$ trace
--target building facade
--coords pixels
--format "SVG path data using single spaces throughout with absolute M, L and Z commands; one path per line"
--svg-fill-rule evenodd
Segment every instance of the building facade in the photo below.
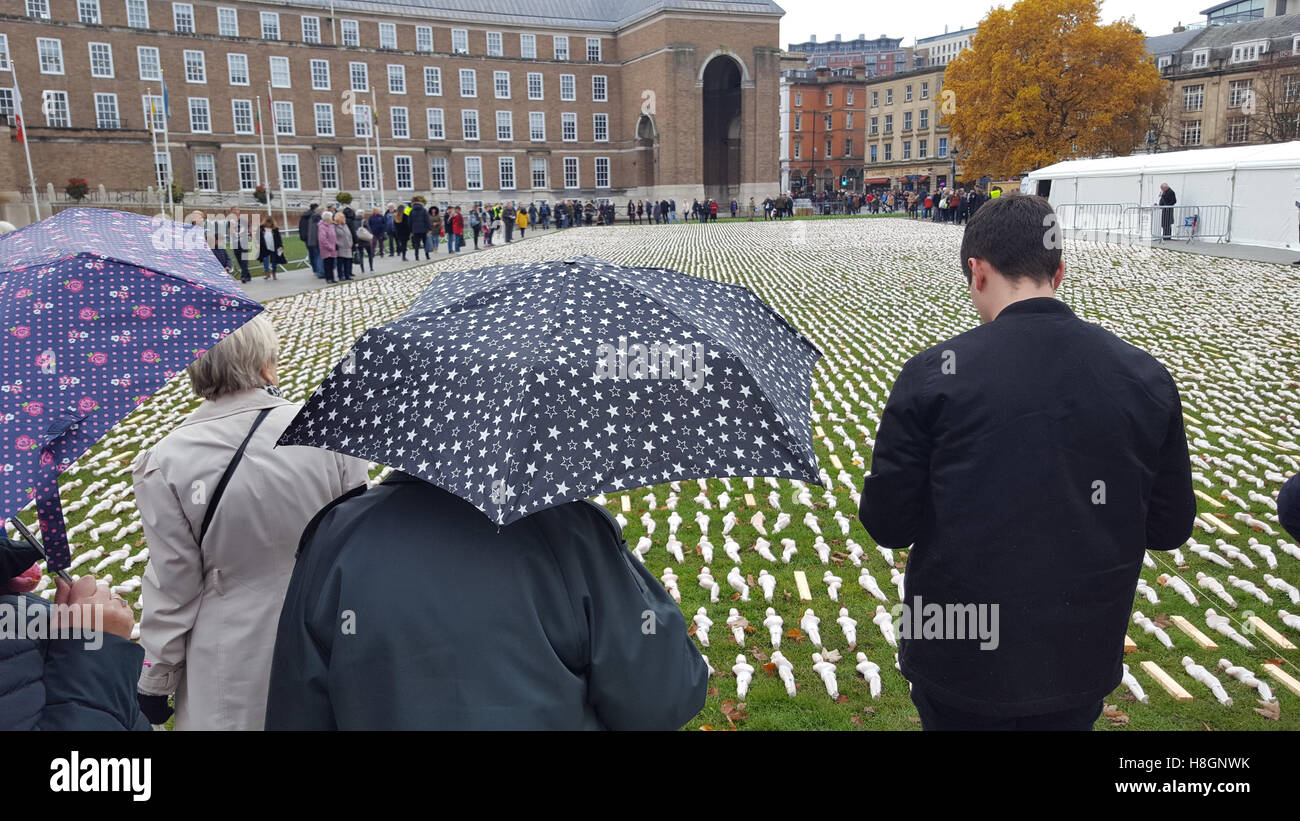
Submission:
M 786 72 L 791 98 L 788 120 L 790 138 L 789 189 L 797 195 L 860 191 L 863 175 L 863 121 L 866 80 L 863 67 L 850 70 L 831 71 L 824 69 Z
M 1269 16 L 1148 38 L 1147 45 L 1169 87 L 1163 108 L 1157 114 L 1144 149 L 1154 151 L 1300 140 L 1300 14 Z
M 194 202 L 248 201 L 259 184 L 303 202 L 346 190 L 365 203 L 431 193 L 433 201 L 550 200 L 562 197 L 740 198 L 771 195 L 779 185 L 777 136 L 780 8 L 768 0 L 572 0 L 560 6 L 492 0 L 419 0 L 393 7 L 360 0 L 257 2 L 239 0 L 3 0 L 0 4 L 0 55 L 15 73 L 0 72 L 0 196 L 28 198 L 25 163 L 13 120 L 13 74 L 22 88 L 27 139 L 42 197 L 47 184 L 62 192 L 69 178 L 82 177 L 127 202 L 169 172 Z
M 903 47 L 901 38 L 892 38 L 885 36 L 868 40 L 864 33 L 854 40 L 844 40 L 838 33 L 832 41 L 819 42 L 814 34 L 806 43 L 789 44 L 788 51 L 804 53 L 807 58 L 806 69 L 850 70 L 861 67 L 867 76 L 879 76 L 902 72 L 912 68 L 912 49 Z
M 865 185 L 870 190 L 897 188 L 905 190 L 935 189 L 962 182 L 948 127 L 942 124 L 942 96 L 944 67 L 931 67 L 889 77 L 871 79 L 866 85 L 865 140 Z
M 978 28 L 970 28 L 949 32 L 945 29 L 945 33 L 925 38 L 918 38 L 915 47 L 915 68 L 945 66 L 960 53 L 969 47 Z

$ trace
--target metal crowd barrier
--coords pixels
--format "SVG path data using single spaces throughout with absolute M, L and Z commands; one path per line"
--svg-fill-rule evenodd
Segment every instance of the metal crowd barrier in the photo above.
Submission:
M 1185 241 L 1218 239 L 1226 241 L 1230 236 L 1231 206 L 1219 204 L 1203 205 L 1147 206 L 1119 203 L 1062 204 L 1056 208 L 1057 224 L 1063 236 L 1101 242 L 1139 242 L 1160 241 L 1166 238 L 1165 225 L 1168 221 L 1168 239 Z

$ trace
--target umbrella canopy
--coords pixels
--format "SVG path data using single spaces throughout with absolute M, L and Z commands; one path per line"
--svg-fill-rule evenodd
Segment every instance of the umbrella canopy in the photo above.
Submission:
M 588 256 L 559 261 L 500 266 L 439 276 L 404 315 L 389 324 L 366 332 L 285 430 L 279 444 L 316 446 L 398 467 L 464 498 L 501 525 L 538 510 L 599 493 L 668 481 L 717 476 L 774 476 L 819 481 L 808 416 L 812 369 L 821 352 L 750 290 L 662 269 L 623 267 Z
M 244 295 L 207 248 L 201 228 L 110 210 L 75 208 L 0 237 L 0 328 L 4 341 L 0 370 L 0 408 L 4 421 L 0 473 L 0 508 L 7 519 L 35 498 L 51 572 L 66 567 L 70 561 L 57 488 L 57 476 L 128 413 L 211 346 L 262 310 L 261 305 Z

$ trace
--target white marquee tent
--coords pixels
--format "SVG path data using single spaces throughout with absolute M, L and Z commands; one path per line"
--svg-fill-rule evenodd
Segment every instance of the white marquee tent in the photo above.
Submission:
M 1282 248 L 1300 248 L 1297 202 L 1300 198 L 1300 140 L 1292 142 L 1065 161 L 1031 172 L 1021 185 L 1022 192 L 1045 194 L 1054 207 L 1079 204 L 1155 205 L 1161 183 L 1167 183 L 1175 190 L 1178 206 L 1231 206 L 1226 242 Z

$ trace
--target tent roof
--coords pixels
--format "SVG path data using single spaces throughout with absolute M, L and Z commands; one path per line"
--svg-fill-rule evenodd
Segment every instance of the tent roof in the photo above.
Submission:
M 1226 170 L 1237 168 L 1300 168 L 1300 140 L 1282 143 L 1215 148 L 1066 161 L 1035 170 L 1028 175 L 1029 180 L 1084 177 L 1129 176 L 1139 174 L 1180 173 Z

